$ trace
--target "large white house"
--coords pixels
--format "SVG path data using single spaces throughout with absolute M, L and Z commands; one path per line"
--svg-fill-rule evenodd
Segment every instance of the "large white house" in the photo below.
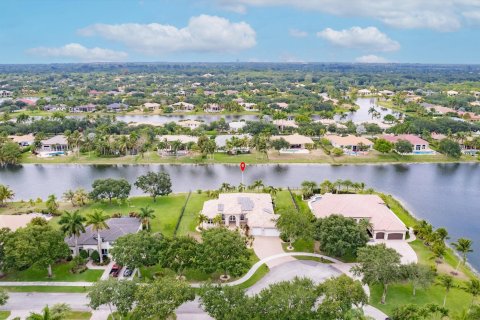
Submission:
M 115 241 L 120 237 L 129 234 L 136 233 L 141 230 L 142 226 L 141 222 L 138 218 L 126 217 L 122 217 L 120 218 L 112 218 L 107 220 L 108 229 L 104 229 L 100 231 L 101 242 L 100 246 L 102 251 L 101 254 L 105 256 L 109 256 L 109 251 L 113 246 Z M 89 254 L 98 249 L 98 243 L 97 232 L 92 230 L 92 226 L 88 226 L 83 234 L 81 234 L 77 241 L 78 248 L 87 251 Z M 64 239 L 70 248 L 73 255 L 74 254 L 75 244 L 75 239 L 72 237 L 68 237 Z
M 271 195 L 264 193 L 224 193 L 219 195 L 219 199 L 209 200 L 205 202 L 201 213 L 206 216 L 208 220 L 203 227 L 209 228 L 214 227 L 214 217 L 221 215 L 223 225 L 235 227 L 240 227 L 244 225 L 248 226 L 249 234 L 255 236 L 279 236 L 280 232 L 276 229 L 276 220 L 279 216 L 274 213 L 273 205 Z

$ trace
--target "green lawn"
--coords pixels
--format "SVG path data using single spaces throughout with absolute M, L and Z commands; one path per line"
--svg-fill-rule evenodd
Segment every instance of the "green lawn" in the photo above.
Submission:
M 282 246 L 285 252 L 304 252 L 313 253 L 314 251 L 314 241 L 312 240 L 298 239 L 291 245 L 295 248 L 294 249 L 293 251 L 287 250 L 287 248 L 289 244 L 287 243 L 282 243 Z
M 72 311 L 67 314 L 66 319 L 73 320 L 89 320 L 91 317 L 91 312 L 79 311 Z
M 379 193 L 379 195 L 387 205 L 399 218 L 407 227 L 414 227 L 417 223 L 418 222 L 402 205 L 402 204 L 395 199 L 390 195 Z
M 276 206 L 275 211 L 291 210 L 295 210 L 295 207 L 292 199 L 288 190 L 281 190 L 283 191 L 278 191 L 276 195 L 274 196 L 275 208 Z
M 246 289 L 252 286 L 264 277 L 269 271 L 269 269 L 267 265 L 263 264 L 248 280 L 241 284 L 237 285 L 237 287 L 242 289 Z
M 35 266 L 30 268 L 26 270 L 14 272 L 8 274 L 2 278 L 2 281 L 63 281 L 76 282 L 80 281 L 91 282 L 97 281 L 101 276 L 104 270 L 87 270 L 83 273 L 75 274 L 71 273 L 70 270 L 72 266 L 72 262 L 68 263 L 60 263 L 53 266 L 53 277 L 48 279 L 47 268 L 39 268 Z
M 88 292 L 88 287 L 74 286 L 2 286 L 6 291 L 11 292 L 33 292 L 60 293 L 83 293 Z
M 188 202 L 177 232 L 177 235 L 186 235 L 190 233 L 195 232 L 195 229 L 198 224 L 197 218 L 199 213 L 202 209 L 205 201 L 210 200 L 204 192 L 199 194 L 193 191 Z
M 0 320 L 4 320 L 6 319 L 10 316 L 11 312 L 9 311 L 0 311 Z
M 383 305 L 379 303 L 381 299 L 382 289 L 380 285 L 375 285 L 370 287 L 371 291 L 370 304 L 375 307 L 381 310 L 387 314 L 391 314 L 394 308 L 406 304 L 415 304 L 422 305 L 430 303 L 434 303 L 442 306 L 445 293 L 445 289 L 437 285 L 433 285 L 427 289 L 417 289 L 416 296 L 412 295 L 413 289 L 411 284 L 395 284 L 388 287 L 386 304 Z M 457 313 L 468 307 L 468 306 L 471 301 L 471 296 L 461 289 L 455 288 L 448 293 L 446 307 L 450 310 L 451 314 Z

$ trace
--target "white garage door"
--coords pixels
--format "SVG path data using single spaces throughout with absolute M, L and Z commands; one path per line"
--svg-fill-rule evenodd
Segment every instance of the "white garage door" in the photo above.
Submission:
M 278 230 L 274 228 L 251 228 L 251 235 L 256 236 L 279 236 L 279 234 L 280 234 Z

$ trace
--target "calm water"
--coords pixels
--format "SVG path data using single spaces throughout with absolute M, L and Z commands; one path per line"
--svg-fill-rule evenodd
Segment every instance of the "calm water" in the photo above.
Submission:
M 358 98 L 355 103 L 360 107 L 354 112 L 347 113 L 342 117 L 339 115 L 337 115 L 333 118 L 338 121 L 346 121 L 350 120 L 356 123 L 359 122 L 363 122 L 375 120 L 383 120 L 384 115 L 391 114 L 396 115 L 396 113 L 390 109 L 382 108 L 378 105 L 377 107 L 376 98 Z M 376 118 L 372 119 L 372 114 L 367 113 L 372 106 L 374 107 L 376 111 L 380 114 L 380 118 Z
M 368 186 L 391 194 L 403 201 L 414 214 L 431 222 L 436 227 L 444 226 L 448 229 L 453 239 L 463 236 L 473 239 L 475 243 L 475 251 L 470 260 L 480 270 L 480 164 L 412 164 L 410 165 L 347 165 L 341 166 L 319 165 L 267 165 L 247 166 L 244 179 L 247 184 L 257 179 L 262 179 L 265 184 L 286 187 L 298 187 L 303 180 L 321 181 L 325 179 L 347 179 L 365 182 Z M 133 165 L 99 166 L 77 165 L 51 165 L 26 165 L 16 168 L 0 168 L 0 183 L 8 185 L 15 191 L 17 199 L 44 198 L 53 193 L 60 197 L 66 189 L 82 187 L 89 189 L 94 179 L 110 177 L 122 177 L 132 182 L 140 175 L 152 170 L 154 171 L 165 170 L 172 176 L 173 190 L 177 192 L 200 189 L 217 189 L 223 181 L 238 185 L 242 179 L 238 166 L 218 165 Z M 138 190 L 134 188 L 132 193 L 139 194 Z

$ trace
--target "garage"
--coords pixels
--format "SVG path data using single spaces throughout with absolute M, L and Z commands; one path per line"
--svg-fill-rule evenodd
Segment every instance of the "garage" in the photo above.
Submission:
M 266 228 L 254 227 L 250 229 L 250 231 L 251 235 L 256 236 L 266 236 L 277 237 L 281 234 L 280 233 L 276 228 Z
M 403 240 L 403 233 L 390 233 L 389 235 L 388 233 L 387 239 L 390 240 Z
M 383 232 L 377 232 L 375 236 L 375 239 L 384 239 L 385 237 L 385 233 Z

